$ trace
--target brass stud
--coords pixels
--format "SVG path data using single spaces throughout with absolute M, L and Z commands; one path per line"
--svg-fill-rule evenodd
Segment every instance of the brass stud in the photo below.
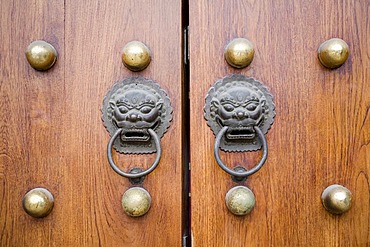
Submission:
M 124 194 L 122 198 L 122 206 L 126 214 L 130 216 L 137 217 L 141 216 L 145 214 L 149 211 L 151 204 L 151 197 L 149 193 L 144 189 L 140 187 L 135 187 L 128 189 Z
M 235 68 L 244 68 L 248 66 L 252 61 L 254 56 L 254 48 L 253 43 L 248 40 L 244 38 L 237 38 L 233 40 L 226 46 L 224 53 L 225 57 L 225 58 L 229 65 Z
M 47 217 L 45 216 L 49 215 L 53 208 L 54 204 L 54 200 L 53 196 L 47 189 L 41 188 L 36 188 L 31 190 L 27 193 L 26 194 L 23 199 L 23 207 L 27 214 L 28 214 L 33 217 L 38 218 Z
M 146 45 L 141 42 L 137 41 L 133 41 L 128 43 L 124 46 L 124 47 L 122 51 L 122 61 L 125 66 L 129 69 L 133 71 L 141 71 L 145 69 L 149 64 L 151 60 L 151 54 L 149 49 Z
M 255 197 L 252 191 L 248 188 L 244 186 L 236 186 L 229 190 L 226 195 L 225 199 L 226 205 L 230 212 L 234 214 L 235 215 L 246 215 L 250 213 L 254 207 L 255 205 Z
M 351 191 L 341 185 L 335 184 L 327 187 L 323 192 L 321 197 L 324 208 L 328 211 L 333 214 L 342 214 L 346 212 L 351 208 L 352 200 L 352 195 Z
M 56 49 L 50 44 L 46 42 L 41 40 L 36 40 L 38 41 L 33 41 L 27 48 L 26 53 L 25 51 L 26 57 L 27 59 L 32 68 L 33 68 L 40 71 L 44 71 L 49 69 L 55 64 L 58 55 Z
M 344 40 L 337 38 L 333 38 L 331 39 L 326 41 L 322 43 L 318 49 L 318 57 L 322 65 L 328 68 L 333 69 L 340 67 L 341 65 L 345 63 L 348 58 L 349 54 L 349 48 L 347 44 Z

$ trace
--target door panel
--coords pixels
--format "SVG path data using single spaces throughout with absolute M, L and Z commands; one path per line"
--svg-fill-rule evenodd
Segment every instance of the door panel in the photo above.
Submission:
M 185 163 L 188 159 L 186 140 L 189 135 L 191 170 L 191 226 L 193 246 L 351 246 L 364 246 L 370 242 L 370 188 L 369 184 L 370 156 L 370 115 L 369 4 L 366 0 L 333 2 L 328 0 L 320 1 L 189 1 L 189 13 L 182 13 L 182 1 L 88 1 L 17 1 L 1 1 L 0 88 L 0 246 L 180 246 L 182 237 L 187 202 L 182 196 L 187 178 Z M 256 197 L 256 206 L 248 216 L 238 217 L 228 212 L 224 200 L 227 191 L 238 184 L 216 165 L 213 155 L 214 136 L 203 117 L 204 99 L 209 88 L 218 80 L 230 74 L 241 74 L 256 78 L 266 85 L 275 98 L 276 120 L 267 135 L 269 150 L 268 160 L 262 169 L 242 183 L 252 189 Z M 104 96 L 116 81 L 137 75 L 157 81 L 170 97 L 173 110 L 173 123 L 161 141 L 163 153 L 159 166 L 146 177 L 143 185 L 152 195 L 152 204 L 148 214 L 138 218 L 131 218 L 122 211 L 121 196 L 132 184 L 118 175 L 108 166 L 106 148 L 109 138 L 101 120 L 101 107 Z M 41 38 L 53 44 L 59 53 L 57 64 L 50 70 L 45 72 L 34 71 L 28 64 L 24 52 L 29 42 Z M 56 203 L 51 214 L 44 219 L 33 219 L 22 210 L 22 198 L 27 191 L 36 187 L 45 187 L 53 193 Z M 333 37 L 343 38 L 349 45 L 351 55 L 343 67 L 333 70 L 325 69 L 317 59 L 317 49 L 322 42 Z M 352 210 L 341 216 L 330 215 L 322 206 L 320 197 L 323 190 L 331 184 L 342 184 L 352 191 L 354 199 Z M 246 37 L 256 45 L 253 63 L 245 69 L 233 69 L 224 61 L 223 48 L 235 37 Z M 143 72 L 131 72 L 121 63 L 121 48 L 132 39 L 144 42 L 152 51 L 152 62 Z M 190 121 L 187 111 L 182 49 L 182 17 L 186 23 L 189 18 L 190 80 Z M 148 169 L 156 155 L 124 155 L 115 153 L 113 158 L 123 171 L 138 166 Z M 221 153 L 221 158 L 230 168 L 240 164 L 250 169 L 261 156 L 260 152 Z
M 1 229 L 0 234 L 2 246 L 58 246 L 180 246 L 182 235 L 182 124 L 182 46 L 181 1 L 92 1 L 64 1 L 2 1 L 0 61 L 1 65 L 1 132 L 2 139 L 0 173 Z M 109 136 L 101 121 L 101 107 L 104 96 L 115 82 L 124 78 L 141 76 L 157 81 L 170 97 L 173 110 L 173 119 L 171 127 L 161 140 L 162 156 L 159 166 L 145 178 L 143 185 L 151 194 L 152 202 L 149 212 L 141 218 L 131 218 L 124 213 L 121 204 L 121 196 L 132 185 L 127 179 L 119 176 L 110 167 L 105 154 Z M 59 54 L 57 63 L 50 71 L 37 72 L 28 65 L 24 52 L 29 43 L 37 39 L 46 40 L 55 46 Z M 43 219 L 33 219 L 22 210 L 22 197 L 29 190 L 36 187 L 45 187 L 53 193 L 56 203 L 51 214 Z M 139 40 L 146 44 L 152 52 L 152 61 L 148 68 L 141 72 L 132 72 L 125 68 L 121 61 L 121 50 L 126 43 L 133 40 Z M 121 169 L 127 171 L 133 167 L 149 168 L 156 155 L 129 155 L 115 154 L 114 158 Z
M 370 242 L 369 215 L 370 128 L 369 37 L 369 2 L 364 0 L 358 1 L 191 1 L 189 6 L 190 84 L 191 202 L 192 214 L 191 218 L 193 246 L 293 246 L 364 246 Z M 255 78 L 266 85 L 275 98 L 276 112 L 275 122 L 266 136 L 269 148 L 269 155 L 266 163 L 260 171 L 248 178 L 244 184 L 254 192 L 257 205 L 249 215 L 242 217 L 234 216 L 227 210 L 224 199 L 228 190 L 237 185 L 225 172 L 218 167 L 213 155 L 214 136 L 203 117 L 204 99 L 209 88 L 218 80 L 230 74 L 241 74 Z M 322 208 L 320 196 L 323 190 L 331 184 L 342 184 L 352 191 L 354 200 L 352 209 L 344 215 L 334 217 Z M 342 67 L 332 70 L 324 68 L 317 58 L 317 49 L 321 43 L 333 37 L 340 37 L 349 43 L 350 57 Z M 226 62 L 223 55 L 224 47 L 233 39 L 238 37 L 248 38 L 255 46 L 254 61 L 245 69 L 233 69 Z M 260 152 L 222 153 L 221 157 L 231 168 L 240 165 L 250 168 L 258 163 Z
M 64 79 L 64 5 L 59 1 L 26 1 L 1 1 L 1 7 L 0 84 L 1 107 L 0 112 L 1 153 L 0 168 L 0 222 L 1 228 L 0 232 L 1 246 L 29 246 L 35 243 L 51 239 L 62 243 L 63 233 L 67 235 L 73 231 L 73 225 L 69 224 L 63 213 L 72 210 L 65 204 L 56 206 L 53 216 L 40 221 L 29 218 L 22 210 L 22 197 L 30 189 L 36 186 L 47 187 L 59 201 L 65 200 L 59 197 L 60 190 L 67 191 L 71 178 L 67 163 L 62 156 L 66 156 L 64 143 L 68 143 L 61 134 L 67 127 L 63 120 L 63 114 L 66 110 L 64 104 L 65 100 Z M 26 61 L 25 51 L 30 42 L 41 38 L 53 44 L 61 55 L 54 67 L 47 73 L 35 73 Z

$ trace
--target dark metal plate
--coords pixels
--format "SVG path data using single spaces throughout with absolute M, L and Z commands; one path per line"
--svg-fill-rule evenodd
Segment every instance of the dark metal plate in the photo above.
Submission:
M 252 151 L 260 149 L 262 145 L 261 141 L 256 134 L 253 127 L 258 126 L 265 135 L 274 122 L 275 112 L 275 106 L 273 102 L 273 97 L 265 86 L 260 82 L 252 78 L 241 75 L 231 75 L 217 81 L 209 90 L 205 100 L 204 115 L 215 136 L 225 126 L 229 126 L 228 130 L 221 140 L 220 147 L 223 151 Z
M 121 153 L 133 153 L 137 154 L 152 153 L 156 151 L 154 142 L 148 132 L 149 127 L 155 131 L 160 139 L 170 126 L 172 118 L 172 108 L 168 97 L 165 91 L 161 89 L 157 83 L 151 80 L 140 77 L 134 78 L 129 78 L 116 82 L 104 98 L 102 109 L 102 118 L 104 125 L 111 136 L 120 128 L 122 129 L 121 136 L 114 142 L 114 148 Z

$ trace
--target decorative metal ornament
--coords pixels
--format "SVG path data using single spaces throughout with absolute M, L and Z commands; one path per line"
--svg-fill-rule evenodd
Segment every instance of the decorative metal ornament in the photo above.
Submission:
M 226 205 L 229 210 L 229 211 L 235 215 L 242 216 L 249 214 L 253 209 L 255 205 L 255 198 L 254 194 L 248 187 L 244 186 L 237 186 L 232 188 L 226 193 L 225 200 Z
M 125 45 L 122 51 L 122 61 L 125 66 L 132 71 L 141 71 L 143 70 L 150 64 L 151 60 L 151 53 L 148 47 L 143 43 L 139 41 L 131 41 Z
M 318 57 L 322 65 L 326 67 L 326 68 L 333 69 L 337 68 L 343 65 L 347 60 L 349 56 L 349 49 L 348 45 L 344 40 L 337 38 L 332 38 L 322 43 L 318 49 Z
M 55 48 L 50 44 L 42 40 L 36 40 L 31 43 L 27 48 L 26 52 L 25 52 L 27 60 L 32 68 L 33 68 L 39 71 L 45 71 L 51 68 L 55 63 L 57 59 L 58 55 L 58 54 Z
M 51 192 L 46 189 L 42 188 L 35 188 L 26 193 L 26 194 L 23 199 L 22 204 L 24 209 L 26 213 L 33 217 L 38 218 L 42 218 L 48 216 L 51 212 L 53 208 L 54 204 L 54 198 Z
M 253 60 L 255 51 L 252 42 L 247 39 L 243 38 L 237 38 L 233 40 L 225 47 L 224 56 L 229 65 L 235 68 L 241 69 L 246 67 L 251 64 L 252 60 Z
M 204 115 L 207 122 L 216 137 L 221 130 L 224 133 L 220 139 L 219 147 L 224 151 L 252 151 L 260 149 L 265 141 L 263 135 L 267 133 L 274 121 L 275 113 L 274 108 L 273 97 L 262 83 L 252 78 L 241 75 L 232 75 L 223 78 L 215 83 L 209 90 L 205 100 Z
M 102 119 L 105 127 L 112 137 L 115 136 L 113 145 L 116 150 L 121 153 L 129 153 L 140 154 L 156 152 L 156 148 L 159 140 L 168 129 L 172 119 L 172 108 L 170 104 L 170 100 L 165 91 L 161 89 L 157 83 L 151 80 L 140 77 L 129 78 L 116 82 L 112 88 L 104 98 L 102 110 Z
M 350 190 L 343 186 L 337 184 L 333 184 L 333 185 L 328 186 L 323 192 L 321 196 L 323 207 L 329 212 L 333 214 L 342 214 L 346 212 L 351 208 L 352 202 L 352 194 Z
M 122 206 L 126 214 L 133 217 L 137 217 L 142 216 L 148 212 L 150 208 L 151 204 L 151 197 L 148 191 L 143 188 L 139 187 L 132 187 L 125 192 L 122 198 Z

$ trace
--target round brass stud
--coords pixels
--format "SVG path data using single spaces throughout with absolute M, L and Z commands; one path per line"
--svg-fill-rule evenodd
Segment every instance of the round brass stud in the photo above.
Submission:
M 33 68 L 40 71 L 44 71 L 49 69 L 55 64 L 58 55 L 56 49 L 50 44 L 46 42 L 41 40 L 36 40 L 38 41 L 33 41 L 27 48 L 26 53 L 25 51 L 26 57 L 27 59 L 32 68 Z
M 333 214 L 342 214 L 346 212 L 351 208 L 352 200 L 352 193 L 346 188 L 340 185 L 336 184 L 332 185 L 331 185 L 324 190 L 321 197 L 323 206 L 324 206 L 326 210 Z
M 230 212 L 234 214 L 235 215 L 246 215 L 251 212 L 255 205 L 255 197 L 252 191 L 248 188 L 244 186 L 236 186 L 229 190 L 226 195 L 225 199 L 226 205 Z
M 124 47 L 122 51 L 122 61 L 125 66 L 129 69 L 133 71 L 141 71 L 145 69 L 149 64 L 151 60 L 151 54 L 149 49 L 146 45 L 141 42 L 137 41 L 133 41 L 128 43 L 124 46 Z
M 36 188 L 31 190 L 27 193 L 26 194 L 23 199 L 23 207 L 27 214 L 28 214 L 33 217 L 38 218 L 47 217 L 45 216 L 49 215 L 53 208 L 54 204 L 54 198 L 52 194 L 46 189 L 42 188 Z
M 128 189 L 124 194 L 122 198 L 122 206 L 126 214 L 130 216 L 137 217 L 141 216 L 147 213 L 150 208 L 151 204 L 151 197 L 149 193 L 144 189 L 140 187 L 135 187 Z
M 345 63 L 348 58 L 349 54 L 349 48 L 347 44 L 344 40 L 337 38 L 333 38 L 331 39 L 326 41 L 322 43 L 318 49 L 318 57 L 322 65 L 328 68 L 333 69 L 340 67 L 341 65 Z
M 252 61 L 254 56 L 254 47 L 252 43 L 248 40 L 244 38 L 237 38 L 233 40 L 225 47 L 224 56 L 229 65 L 235 68 L 244 68 L 248 66 Z

